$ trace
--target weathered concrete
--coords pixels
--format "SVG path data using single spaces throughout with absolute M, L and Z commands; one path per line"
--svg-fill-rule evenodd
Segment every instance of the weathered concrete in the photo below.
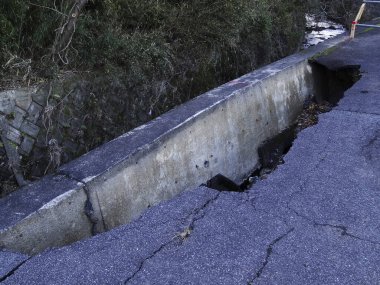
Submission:
M 171 198 L 180 192 L 197 186 L 220 173 L 240 183 L 258 164 L 257 148 L 261 143 L 289 126 L 302 108 L 305 99 L 315 95 L 313 70 L 307 59 L 344 41 L 346 37 L 340 37 L 309 50 L 284 59 L 253 72 L 211 91 L 116 139 L 61 167 L 58 173 L 67 177 L 69 184 L 61 183 L 59 187 L 59 197 L 53 196 L 43 200 L 51 206 L 37 211 L 38 207 L 29 211 L 27 218 L 22 216 L 9 227 L 4 228 L 1 233 L 0 244 L 5 247 L 28 253 L 35 253 L 45 248 L 71 242 L 76 235 L 78 239 L 107 230 L 137 218 L 145 209 L 163 200 Z M 11 196 L 2 202 L 2 211 L 14 213 L 13 205 L 18 203 L 14 197 L 20 197 L 29 191 L 25 189 L 21 192 Z M 55 187 L 50 184 L 54 178 L 49 178 L 32 186 L 37 200 L 39 188 L 44 193 Z
M 53 177 L 47 176 L 38 183 L 33 184 L 11 194 L 7 197 L 0 200 L 0 248 L 5 248 L 19 252 L 31 254 L 35 254 L 47 248 L 68 244 L 77 240 L 91 235 L 92 224 L 85 214 L 84 207 L 87 197 L 83 189 L 82 185 L 63 176 L 57 176 Z
M 373 94 L 365 98 L 366 102 L 356 105 L 356 97 L 363 98 L 362 92 L 357 87 L 376 86 L 378 67 L 375 63 L 380 61 L 380 50 L 375 48 L 380 44 L 380 33 L 369 33 L 361 36 L 338 49 L 326 58 L 319 59 L 322 64 L 329 65 L 340 56 L 344 59 L 339 65 L 360 64 L 367 73 L 347 94 L 336 109 L 320 116 L 318 124 L 301 132 L 281 165 L 266 180 L 262 180 L 246 193 L 220 192 L 203 187 L 183 193 L 171 200 L 150 208 L 141 218 L 129 224 L 72 245 L 40 254 L 27 262 L 8 278 L 4 284 L 70 284 L 74 283 L 95 284 L 378 284 L 380 279 L 380 165 L 379 155 L 380 137 L 380 114 L 370 106 L 378 106 L 380 99 L 380 88 L 371 88 Z M 364 47 L 372 53 L 361 53 Z

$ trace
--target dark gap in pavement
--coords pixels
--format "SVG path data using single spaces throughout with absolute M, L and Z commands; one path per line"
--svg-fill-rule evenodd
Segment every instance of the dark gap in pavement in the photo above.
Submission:
M 269 174 L 275 170 L 277 166 L 284 163 L 283 157 L 287 154 L 298 134 L 302 130 L 318 123 L 318 114 L 325 113 L 331 111 L 334 106 L 343 98 L 345 91 L 352 87 L 361 78 L 360 65 L 350 65 L 340 66 L 334 69 L 330 69 L 316 62 L 311 62 L 316 91 L 315 92 L 316 96 L 310 99 L 305 101 L 303 110 L 296 119 L 294 124 L 277 135 L 267 140 L 260 145 L 258 149 L 259 161 L 259 165 L 239 187 L 243 191 L 248 189 L 259 180 L 266 179 Z
M 240 187 L 240 186 L 228 178 L 224 176 L 221 174 L 217 174 L 205 183 L 204 186 L 206 186 L 215 190 L 221 191 L 236 192 L 241 192 L 245 190 Z
M 327 67 L 316 61 L 311 61 L 313 75 L 316 88 L 316 94 L 314 101 L 319 104 L 327 101 L 334 106 L 338 105 L 337 104 L 344 96 L 345 91 L 352 87 L 357 81 L 361 79 L 360 65 L 342 65 L 338 62 L 331 66 L 332 67 Z

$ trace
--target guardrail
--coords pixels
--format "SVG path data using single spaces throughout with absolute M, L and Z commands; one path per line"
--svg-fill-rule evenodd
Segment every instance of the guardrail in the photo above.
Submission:
M 358 26 L 376 28 L 380 28 L 380 26 L 369 24 L 360 24 L 359 21 L 361 18 L 363 14 L 367 3 L 369 3 L 380 4 L 380 1 L 363 1 L 363 4 L 360 6 L 359 11 L 355 19 L 352 23 L 351 30 L 350 38 L 354 38 L 355 37 L 356 27 Z

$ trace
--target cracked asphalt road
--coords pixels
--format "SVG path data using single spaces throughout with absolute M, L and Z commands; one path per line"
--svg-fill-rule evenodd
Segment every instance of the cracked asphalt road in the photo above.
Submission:
M 371 32 L 362 35 L 340 47 L 328 56 L 319 59 L 319 63 L 332 68 L 357 64 L 361 65 L 362 77 L 346 94 L 334 110 L 320 116 L 318 124 L 301 132 L 290 151 L 284 158 L 285 162 L 265 180 L 261 181 L 245 193 L 219 192 L 203 187 L 183 193 L 174 199 L 151 208 L 140 218 L 133 223 L 66 247 L 47 251 L 28 260 L 3 280 L 2 284 L 380 284 L 380 85 L 379 81 L 380 69 L 380 34 Z

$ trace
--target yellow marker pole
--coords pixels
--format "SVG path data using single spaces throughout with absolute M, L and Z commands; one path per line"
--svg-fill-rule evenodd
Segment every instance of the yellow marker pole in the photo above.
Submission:
M 358 13 L 355 19 L 352 23 L 350 38 L 354 38 L 355 36 L 356 26 L 358 23 L 358 22 L 362 16 L 363 13 L 366 5 L 366 3 L 363 3 L 360 8 Z

